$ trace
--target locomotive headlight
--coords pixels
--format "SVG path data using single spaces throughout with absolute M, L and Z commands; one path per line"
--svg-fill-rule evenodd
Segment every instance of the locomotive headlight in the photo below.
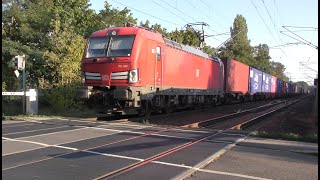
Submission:
M 138 70 L 137 69 L 129 71 L 129 83 L 137 83 L 138 81 Z

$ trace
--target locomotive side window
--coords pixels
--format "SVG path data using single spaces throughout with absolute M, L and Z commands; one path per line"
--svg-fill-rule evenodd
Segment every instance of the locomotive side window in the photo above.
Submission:
M 158 61 L 160 61 L 161 57 L 161 47 L 157 46 L 156 49 L 157 62 Z
M 105 56 L 105 50 L 107 46 L 107 44 L 110 38 L 108 37 L 94 37 L 89 39 L 89 42 L 87 50 L 86 58 L 90 58 L 103 57 Z
M 110 43 L 108 49 L 107 56 L 113 56 L 111 57 L 119 56 L 117 57 L 121 56 L 123 57 L 123 56 L 127 57 L 131 55 L 132 45 L 133 47 L 134 36 L 115 36 L 111 38 Z

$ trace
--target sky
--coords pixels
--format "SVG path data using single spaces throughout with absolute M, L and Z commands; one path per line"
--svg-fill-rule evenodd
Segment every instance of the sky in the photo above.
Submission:
M 208 24 L 204 29 L 206 35 L 214 35 L 229 32 L 232 25 L 237 14 L 242 15 L 246 20 L 248 31 L 248 36 L 251 46 L 255 46 L 261 44 L 266 44 L 270 47 L 270 52 L 271 61 L 281 62 L 286 68 L 285 74 L 294 82 L 301 81 L 308 82 L 311 86 L 318 73 L 318 38 L 318 0 L 218 0 L 108 0 L 108 3 L 114 8 L 121 10 L 126 7 L 131 10 L 133 17 L 138 19 L 138 22 L 149 20 L 151 24 L 160 24 L 169 31 L 182 29 L 187 23 L 204 22 Z M 213 47 L 217 47 L 230 37 L 230 35 L 220 35 L 211 37 L 205 39 L 206 43 Z M 91 8 L 98 12 L 104 8 L 104 0 L 90 0 Z M 193 27 L 200 29 L 200 26 Z M 305 44 L 301 44 L 304 40 Z

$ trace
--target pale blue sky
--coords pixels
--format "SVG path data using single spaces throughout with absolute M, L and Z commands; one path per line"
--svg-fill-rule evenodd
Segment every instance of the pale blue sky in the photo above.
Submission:
M 211 35 L 228 32 L 237 14 L 240 14 L 245 17 L 248 28 L 248 37 L 251 41 L 252 46 L 262 43 L 268 44 L 271 47 L 283 44 L 296 42 L 298 41 L 279 32 L 280 31 L 287 31 L 281 26 L 287 26 L 310 27 L 318 28 L 318 0 L 107 0 L 113 7 L 121 10 L 126 7 L 131 10 L 133 17 L 137 18 L 138 22 L 148 20 L 153 24 L 158 23 L 170 31 L 183 28 L 187 23 L 198 22 L 206 22 L 210 26 L 205 28 L 205 34 Z M 274 48 L 270 49 L 271 60 L 283 63 L 287 69 L 286 74 L 291 77 L 293 81 L 312 81 L 311 77 L 315 77 L 317 74 L 307 70 L 299 65 L 300 61 L 309 61 L 309 66 L 318 72 L 318 50 L 312 47 L 305 45 L 293 45 L 288 47 Z M 300 31 L 295 33 L 318 47 L 318 30 L 314 31 Z M 214 47 L 216 47 L 230 37 L 225 35 L 206 39 L 206 43 Z M 90 0 L 91 7 L 97 11 L 103 9 L 104 5 L 104 0 Z M 311 30 L 309 29 L 287 28 L 292 31 L 297 30 Z M 286 34 L 293 37 L 299 38 L 288 32 Z

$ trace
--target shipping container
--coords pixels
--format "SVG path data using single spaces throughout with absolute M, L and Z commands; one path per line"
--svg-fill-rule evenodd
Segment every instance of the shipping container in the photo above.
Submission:
M 303 93 L 303 90 L 300 86 L 296 85 L 295 88 L 295 93 L 298 94 Z
M 283 94 L 283 81 L 281 79 L 277 78 L 277 87 L 276 92 L 277 96 L 282 96 Z
M 262 86 L 262 92 L 266 93 L 270 93 L 271 91 L 271 83 L 272 77 L 271 75 L 264 72 L 263 71 Z
M 277 87 L 277 77 L 273 76 L 270 77 L 272 77 L 271 80 L 271 93 L 276 93 Z
M 282 93 L 285 94 L 287 94 L 288 84 L 286 81 L 283 81 Z
M 225 79 L 224 84 L 224 92 L 229 93 L 236 93 L 240 92 L 244 94 L 248 92 L 249 82 L 249 66 L 247 65 L 232 59 L 228 59 L 224 58 L 226 59 L 221 59 L 224 64 Z
M 290 92 L 293 94 L 295 93 L 296 84 L 292 84 L 292 87 Z
M 259 93 L 262 92 L 262 71 L 256 69 L 252 67 L 250 67 L 250 72 L 249 89 L 251 94 Z

